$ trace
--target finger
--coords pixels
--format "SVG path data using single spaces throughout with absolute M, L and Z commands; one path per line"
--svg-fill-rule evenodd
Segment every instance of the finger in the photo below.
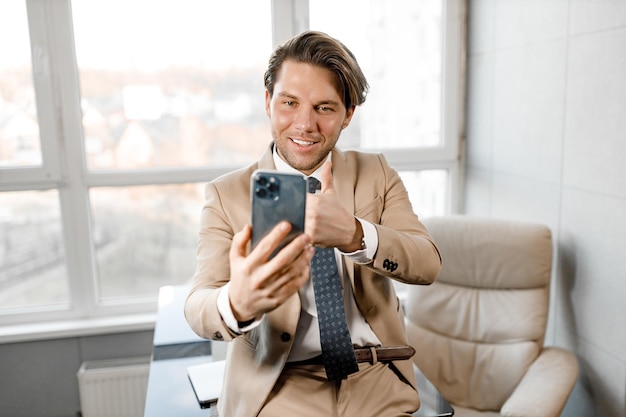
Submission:
M 284 248 L 269 262 L 263 266 L 265 274 L 273 276 L 266 284 L 271 285 L 273 289 L 280 288 L 292 277 L 308 267 L 314 252 L 314 248 L 309 244 L 310 240 L 308 236 L 303 234 L 297 237 Z
M 314 242 L 315 234 L 314 235 L 316 221 L 315 210 L 316 204 L 315 206 L 307 201 L 307 206 L 305 216 L 305 228 L 304 230 L 307 235 L 311 237 L 313 243 Z
M 332 174 L 332 161 L 326 161 L 322 167 L 321 176 L 322 187 L 321 192 L 323 193 L 327 191 L 334 191 L 334 188 Z
M 268 267 L 276 271 L 280 271 L 286 268 L 296 260 L 300 256 L 307 246 L 310 246 L 311 238 L 305 234 L 301 234 L 295 238 L 279 252 L 276 255 L 269 263 Z
M 308 244 L 295 260 L 282 269 L 277 272 L 274 279 L 269 286 L 269 292 L 278 296 L 284 295 L 289 296 L 300 288 L 310 277 L 310 263 L 314 253 L 314 248 Z
M 275 281 L 277 287 L 271 291 L 272 295 L 283 300 L 283 301 L 298 291 L 310 278 L 310 267 L 308 263 L 299 268 L 292 268 Z
M 240 258 L 246 256 L 246 251 L 248 242 L 251 237 L 251 225 L 245 225 L 243 229 L 235 234 L 233 237 L 232 244 L 230 250 L 230 255 Z
M 264 237 L 260 240 L 254 250 L 250 254 L 250 258 L 255 261 L 260 261 L 265 262 L 276 248 L 289 233 L 292 227 L 290 223 L 286 221 L 281 221 Z

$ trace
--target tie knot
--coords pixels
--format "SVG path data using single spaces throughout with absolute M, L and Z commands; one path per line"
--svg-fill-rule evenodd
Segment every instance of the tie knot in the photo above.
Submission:
M 314 194 L 319 190 L 321 189 L 321 182 L 315 178 L 313 177 L 308 177 L 308 192 Z

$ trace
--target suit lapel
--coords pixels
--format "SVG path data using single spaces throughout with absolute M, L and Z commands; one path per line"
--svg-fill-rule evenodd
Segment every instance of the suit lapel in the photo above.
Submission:
M 259 161 L 258 162 L 258 169 L 274 170 L 276 169 L 273 158 L 273 149 L 274 143 L 272 142 L 266 150 Z

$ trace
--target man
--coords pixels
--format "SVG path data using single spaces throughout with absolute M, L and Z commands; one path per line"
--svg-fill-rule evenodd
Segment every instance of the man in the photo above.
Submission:
M 410 284 L 431 284 L 441 268 L 440 253 L 413 211 L 401 179 L 381 155 L 339 151 L 335 146 L 342 130 L 348 126 L 357 106 L 364 102 L 368 85 L 353 55 L 342 43 L 320 32 L 304 32 L 275 50 L 265 75 L 266 111 L 271 123 L 273 143 L 258 162 L 217 179 L 207 185 L 197 256 L 197 267 L 184 313 L 193 330 L 205 338 L 230 341 L 224 385 L 218 405 L 220 417 L 285 416 L 408 416 L 420 406 L 404 326 L 402 310 L 390 279 Z M 250 251 L 250 177 L 257 168 L 299 173 L 321 180 L 321 192 L 307 196 L 305 231 L 270 260 L 272 251 L 289 232 L 290 224 L 281 223 Z M 334 248 L 341 282 L 347 322 L 355 356 L 363 357 L 347 375 L 330 376 L 333 369 L 325 369 L 318 324 L 323 312 L 316 309 L 311 263 L 316 248 Z

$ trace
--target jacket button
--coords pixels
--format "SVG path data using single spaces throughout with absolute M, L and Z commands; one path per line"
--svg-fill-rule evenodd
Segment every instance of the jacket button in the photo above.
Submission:
M 222 336 L 221 332 L 217 331 L 213 334 L 213 338 L 217 340 L 223 340 L 223 334 Z
M 385 259 L 383 263 L 383 268 L 384 268 L 389 271 L 393 272 L 394 271 L 398 268 L 398 264 L 388 259 Z
M 282 332 L 280 336 L 280 337 L 283 342 L 287 342 L 290 341 L 291 337 L 291 335 L 290 334 L 286 332 Z

